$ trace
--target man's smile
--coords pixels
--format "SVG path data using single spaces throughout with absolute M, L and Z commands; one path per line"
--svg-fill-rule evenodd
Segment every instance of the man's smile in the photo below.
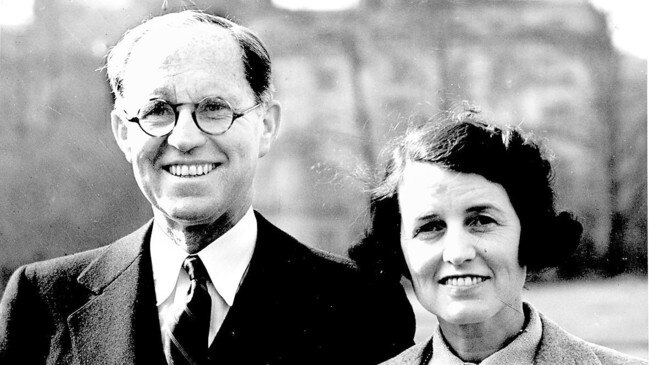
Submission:
M 180 177 L 195 177 L 205 175 L 211 172 L 217 167 L 217 163 L 205 163 L 203 164 L 177 164 L 164 166 L 164 170 L 175 176 Z

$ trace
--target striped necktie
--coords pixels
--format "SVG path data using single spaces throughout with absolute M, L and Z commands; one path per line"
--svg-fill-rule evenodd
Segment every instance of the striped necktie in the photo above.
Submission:
M 200 258 L 195 255 L 190 255 L 184 261 L 182 267 L 188 273 L 190 280 L 190 285 L 183 310 L 179 312 L 175 321 L 166 333 L 164 347 L 166 357 L 169 365 L 189 364 L 193 365 L 204 364 L 207 358 L 211 307 L 211 299 L 207 288 L 208 274 Z

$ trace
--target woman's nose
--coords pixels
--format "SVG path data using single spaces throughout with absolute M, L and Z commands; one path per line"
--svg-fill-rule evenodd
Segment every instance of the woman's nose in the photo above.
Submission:
M 207 137 L 205 133 L 200 130 L 195 122 L 195 116 L 194 111 L 190 108 L 181 108 L 178 113 L 178 120 L 174 128 L 167 138 L 168 144 L 183 152 L 188 152 L 197 147 L 201 146 L 206 143 Z
M 463 229 L 459 228 L 449 230 L 444 238 L 445 242 L 444 243 L 443 260 L 453 265 L 458 266 L 468 261 L 475 259 L 476 255 L 475 238 Z

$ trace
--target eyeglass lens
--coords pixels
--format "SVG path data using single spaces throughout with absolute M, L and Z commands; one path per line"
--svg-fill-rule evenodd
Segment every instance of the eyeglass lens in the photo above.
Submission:
M 204 132 L 212 134 L 219 134 L 225 132 L 230 126 L 233 121 L 233 111 L 228 102 L 218 98 L 206 98 L 197 105 L 194 114 L 198 125 Z M 177 113 L 173 106 L 163 100 L 157 99 L 148 102 L 145 106 L 141 108 L 138 117 L 141 127 L 148 133 L 152 135 L 161 136 L 170 133 L 176 124 Z

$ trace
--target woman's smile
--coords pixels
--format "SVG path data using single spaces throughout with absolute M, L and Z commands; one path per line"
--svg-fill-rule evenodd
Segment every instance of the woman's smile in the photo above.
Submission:
M 442 280 L 437 281 L 442 285 L 450 287 L 462 287 L 467 288 L 476 286 L 484 282 L 490 278 L 482 276 L 464 275 L 466 276 L 450 276 L 440 279 Z

